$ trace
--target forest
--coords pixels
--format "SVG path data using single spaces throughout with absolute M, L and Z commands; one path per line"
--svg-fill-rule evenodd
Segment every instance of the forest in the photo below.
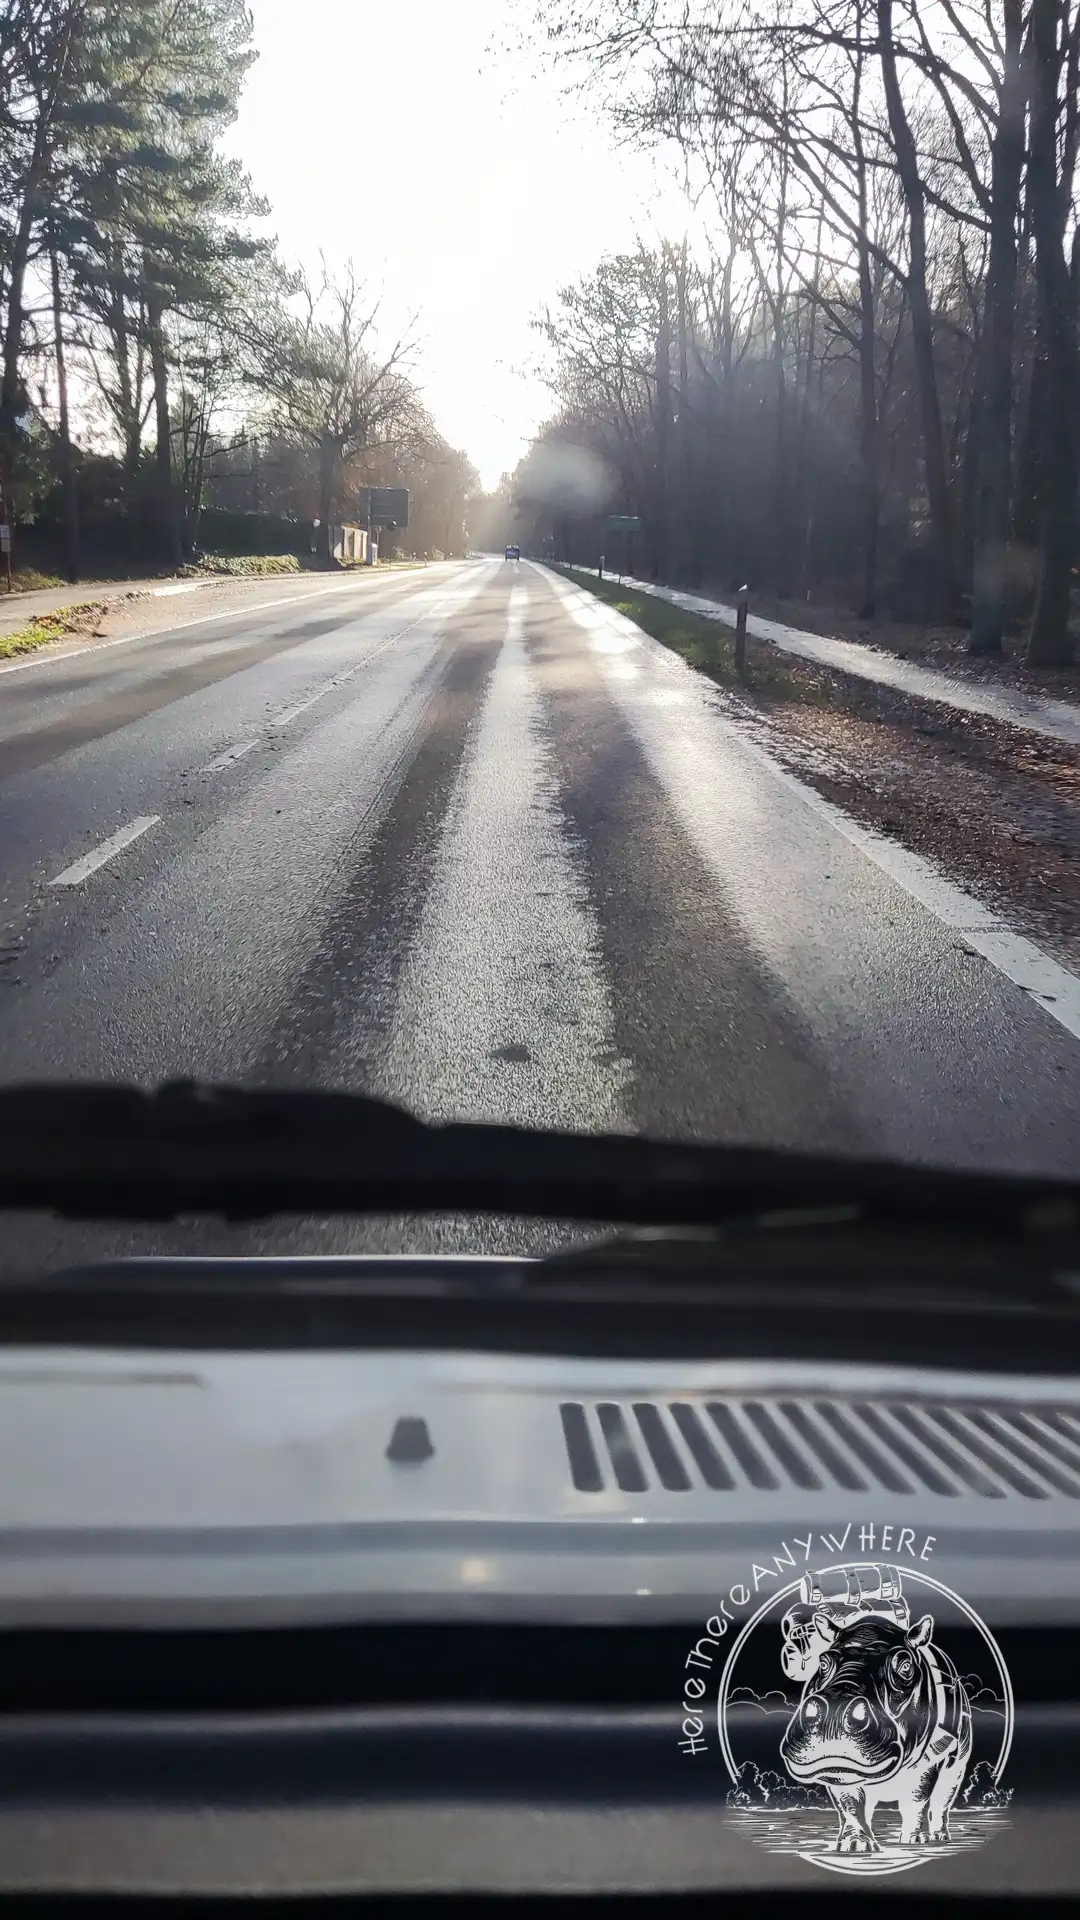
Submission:
M 604 258 L 538 317 L 553 394 L 552 413 L 536 446 L 503 486 L 503 507 L 539 551 L 594 566 L 608 512 L 640 517 L 631 563 L 638 573 L 675 584 L 767 589 L 780 598 L 834 601 L 863 615 L 951 621 L 968 628 L 971 652 L 992 657 L 1017 633 L 1032 667 L 1067 667 L 1075 644 L 1072 604 L 1077 552 L 1079 246 L 1075 163 L 1080 122 L 1080 4 L 1059 0 L 716 0 L 699 8 L 674 0 L 551 0 L 544 17 L 555 57 L 587 73 L 625 139 L 676 156 L 703 235 Z
M 232 552 L 327 553 L 330 523 L 359 516 L 368 484 L 405 485 L 411 490 L 410 551 L 464 552 L 466 500 L 479 484 L 465 455 L 445 444 L 422 401 L 411 337 L 387 338 L 360 268 L 294 267 L 263 234 L 272 211 L 223 142 L 255 53 L 251 15 L 241 0 L 0 0 L 0 481 L 16 571 L 59 572 L 72 581 L 91 569 L 176 568 L 211 544 Z

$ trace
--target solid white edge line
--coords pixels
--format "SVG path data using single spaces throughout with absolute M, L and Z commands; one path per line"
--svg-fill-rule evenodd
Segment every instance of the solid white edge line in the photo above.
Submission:
M 8 663 L 0 662 L 0 679 L 8 674 L 91 654 L 124 644 L 156 640 L 199 625 L 248 614 L 253 615 L 285 606 L 304 606 L 326 595 L 345 591 L 357 584 L 352 579 L 304 594 L 288 595 L 273 601 L 218 611 L 151 632 L 122 636 L 99 642 L 92 646 L 73 645 L 53 652 L 44 649 L 27 659 Z M 389 585 L 420 580 L 426 570 L 401 575 Z M 466 563 L 444 563 L 448 565 L 462 565 Z
M 961 889 L 924 856 L 895 845 L 856 822 L 779 763 L 765 748 L 733 725 L 739 743 L 810 809 L 820 816 L 944 926 L 963 935 L 963 945 L 977 952 L 1075 1038 L 1080 1039 L 1080 979 L 1026 938 L 1010 929 L 997 914 Z M 572 612 L 573 604 L 601 611 L 617 630 L 629 628 L 669 660 L 679 661 L 689 674 L 696 671 L 631 621 L 585 590 L 542 568 Z
M 53 879 L 49 884 L 53 886 L 75 886 L 82 882 L 118 853 L 144 834 L 160 820 L 161 816 L 141 816 L 122 828 Z
M 257 738 L 237 743 L 225 750 L 209 763 L 196 770 L 207 774 L 218 771 L 238 760 L 251 751 L 259 744 Z

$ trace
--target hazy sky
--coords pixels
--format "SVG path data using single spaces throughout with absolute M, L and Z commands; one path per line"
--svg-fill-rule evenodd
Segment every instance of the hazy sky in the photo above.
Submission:
M 251 0 L 260 59 L 250 75 L 231 143 L 273 205 L 272 226 L 287 257 L 317 265 L 320 248 L 335 262 L 352 256 L 367 280 L 385 291 L 387 317 L 418 314 L 421 383 L 441 431 L 469 454 L 489 487 L 516 461 L 551 402 L 533 371 L 541 347 L 528 322 L 561 284 L 590 269 L 603 251 L 680 228 L 682 204 L 646 158 L 619 151 L 593 101 L 566 101 L 557 78 L 542 69 L 538 49 L 520 45 L 535 10 L 528 0 Z

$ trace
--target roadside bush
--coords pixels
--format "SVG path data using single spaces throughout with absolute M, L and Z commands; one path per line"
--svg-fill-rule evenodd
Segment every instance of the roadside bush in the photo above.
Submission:
M 62 587 L 66 582 L 56 573 L 46 573 L 31 567 L 22 567 L 13 572 L 12 587 L 14 592 L 31 592 Z
M 234 576 L 258 576 L 294 574 L 302 571 L 298 558 L 291 554 L 272 555 L 206 555 L 183 570 L 188 575 L 203 576 L 207 574 Z

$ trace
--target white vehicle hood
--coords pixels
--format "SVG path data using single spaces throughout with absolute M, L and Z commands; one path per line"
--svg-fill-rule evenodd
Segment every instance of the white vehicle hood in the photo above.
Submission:
M 125 1352 L 6 1349 L 0 1356 L 0 1626 L 249 1624 L 390 1618 L 703 1622 L 729 1592 L 788 1547 L 799 1569 L 845 1559 L 923 1556 L 928 1571 L 967 1598 L 990 1624 L 1077 1622 L 1080 1612 L 1075 1570 L 1080 1499 L 1080 1382 L 877 1367 L 758 1363 L 644 1365 L 439 1354 Z M 914 1538 L 897 1554 L 901 1528 Z

